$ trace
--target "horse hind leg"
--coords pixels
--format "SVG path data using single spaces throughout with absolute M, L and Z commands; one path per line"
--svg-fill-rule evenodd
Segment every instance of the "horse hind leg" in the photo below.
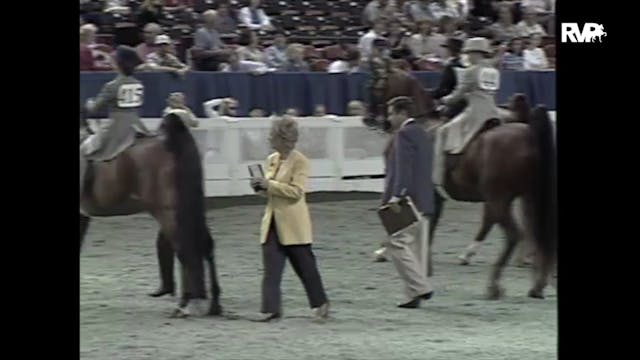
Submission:
M 222 307 L 220 304 L 220 288 L 217 281 L 217 275 L 214 262 L 213 257 L 208 257 L 206 260 L 209 270 L 210 282 L 211 290 L 210 288 L 211 295 L 210 306 L 207 315 L 214 316 L 218 316 L 222 315 Z
M 208 315 L 214 316 L 218 316 L 222 314 L 222 307 L 220 304 L 220 297 L 221 291 L 218 280 L 217 273 L 214 260 L 213 249 L 208 255 L 207 253 L 205 260 L 208 266 L 209 271 L 210 283 L 211 301 L 209 310 Z
M 490 203 L 485 203 L 484 207 L 482 223 L 480 228 L 473 242 L 467 246 L 464 253 L 460 254 L 458 257 L 461 265 L 469 265 L 472 257 L 476 255 L 479 248 L 492 228 L 496 220 L 496 215 Z
M 504 291 L 500 286 L 499 283 L 504 268 L 513 254 L 520 237 L 520 232 L 511 211 L 511 202 L 495 202 L 488 204 L 496 214 L 499 214 L 499 220 L 497 221 L 504 231 L 506 238 L 506 242 L 497 261 L 493 266 L 490 278 L 487 297 L 491 300 L 499 299 L 503 295 Z
M 90 224 L 91 218 L 80 214 L 79 225 L 80 229 L 80 250 L 81 250 L 85 236 Z
M 438 191 L 434 191 L 435 207 L 434 215 L 429 223 L 428 238 L 428 251 L 427 264 L 428 262 L 427 274 L 428 278 L 433 276 L 433 257 L 432 246 L 434 242 L 435 235 L 435 231 L 440 220 L 442 215 L 443 207 L 444 209 L 445 198 L 440 195 Z
M 523 196 L 520 201 L 521 207 L 523 234 L 522 241 L 519 242 L 517 247 L 516 254 L 515 265 L 518 267 L 525 267 L 533 264 L 534 260 L 535 252 L 533 233 L 533 220 L 534 212 L 532 207 L 532 203 L 527 196 Z
M 553 268 L 554 262 L 551 258 L 544 256 L 543 252 L 538 249 L 533 249 L 533 258 L 534 282 L 533 287 L 528 291 L 528 296 L 534 298 L 544 299 L 543 292 L 547 285 Z M 533 237 L 532 227 L 534 226 L 535 220 L 534 203 L 530 197 L 524 197 L 523 202 L 525 218 L 525 223 L 527 226 L 529 232 Z

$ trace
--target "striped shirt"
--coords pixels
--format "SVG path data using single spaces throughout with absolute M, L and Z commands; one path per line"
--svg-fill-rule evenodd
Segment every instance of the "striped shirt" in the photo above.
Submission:
M 503 57 L 501 63 L 501 70 L 512 71 L 524 71 L 524 56 L 511 53 L 506 53 Z

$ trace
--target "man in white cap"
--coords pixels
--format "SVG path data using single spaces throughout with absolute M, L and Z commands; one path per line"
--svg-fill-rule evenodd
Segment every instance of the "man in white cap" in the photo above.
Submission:
M 181 62 L 176 56 L 171 53 L 171 39 L 166 35 L 158 35 L 156 38 L 155 43 L 157 47 L 156 51 L 149 54 L 145 60 L 145 64 L 141 66 L 141 68 L 147 70 L 170 72 L 182 77 L 189 69 L 189 67 Z
M 495 102 L 495 96 L 500 84 L 500 74 L 487 59 L 491 52 L 489 41 L 485 38 L 477 37 L 466 40 L 462 51 L 467 54 L 470 65 L 462 74 L 454 91 L 440 100 L 445 106 L 450 106 L 465 98 L 469 104 L 462 113 L 456 116 L 453 120 L 439 128 L 437 132 L 435 145 L 433 171 L 433 184 L 445 195 L 443 187 L 446 170 L 445 166 L 445 154 L 461 154 L 468 143 L 481 128 L 487 120 L 498 117 L 498 111 Z

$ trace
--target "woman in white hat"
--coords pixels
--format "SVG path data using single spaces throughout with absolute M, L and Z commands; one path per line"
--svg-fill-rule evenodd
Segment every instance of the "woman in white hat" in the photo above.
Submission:
M 445 153 L 452 154 L 458 154 L 462 153 L 469 140 L 480 130 L 486 121 L 493 118 L 498 118 L 498 111 L 495 102 L 495 96 L 500 84 L 500 72 L 492 66 L 491 61 L 487 59 L 491 53 L 489 42 L 486 38 L 477 37 L 466 40 L 462 52 L 467 54 L 470 65 L 462 74 L 454 91 L 441 99 L 442 104 L 449 106 L 464 98 L 469 102 L 465 110 L 451 121 L 438 129 L 435 146 L 436 147 L 433 172 L 433 182 L 441 191 L 444 182 L 445 168 L 444 159 Z

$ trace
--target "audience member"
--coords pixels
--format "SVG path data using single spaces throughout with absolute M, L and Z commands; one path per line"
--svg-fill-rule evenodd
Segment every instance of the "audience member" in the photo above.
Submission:
M 513 38 L 519 36 L 519 29 L 513 23 L 513 18 L 512 11 L 510 5 L 504 4 L 500 4 L 498 12 L 498 21 L 491 25 L 490 29 L 492 36 L 495 41 L 504 42 L 509 42 Z
M 224 98 L 218 98 L 209 100 L 203 103 L 204 111 L 205 115 L 209 118 L 213 119 L 217 118 L 221 116 L 237 116 L 237 111 L 239 103 L 236 99 L 229 97 Z
M 249 116 L 253 118 L 259 118 L 266 117 L 266 113 L 263 109 L 259 108 L 254 108 L 249 112 Z
M 441 45 L 444 44 L 444 41 L 435 36 L 432 30 L 432 26 L 431 22 L 427 20 L 418 22 L 418 33 L 411 36 L 409 40 L 409 47 L 412 53 L 413 59 L 428 59 L 438 57 L 442 50 Z
M 220 64 L 220 71 L 227 72 L 248 72 L 254 74 L 262 74 L 268 72 L 269 70 L 265 64 L 260 62 L 241 60 L 237 52 L 232 52 L 228 57 L 228 62 Z
M 363 61 L 368 61 L 371 55 L 372 45 L 373 41 L 377 38 L 383 36 L 386 30 L 386 19 L 380 18 L 374 22 L 374 26 L 365 34 L 360 38 L 358 48 Z
M 432 20 L 435 22 L 439 22 L 442 17 L 447 16 L 453 19 L 459 19 L 460 15 L 458 10 L 445 0 L 434 0 L 429 3 L 428 8 L 430 12 Z
M 106 13 L 117 14 L 129 14 L 131 11 L 130 7 L 126 5 L 128 5 L 128 1 L 126 0 L 105 0 L 104 3 L 104 12 Z
M 143 42 L 136 47 L 136 51 L 141 59 L 146 59 L 147 55 L 148 55 L 156 50 L 156 46 L 155 43 L 156 37 L 162 33 L 162 29 L 158 24 L 154 23 L 149 23 L 144 26 L 143 31 Z
M 145 64 L 141 65 L 141 69 L 145 70 L 169 72 L 183 77 L 189 69 L 189 67 L 181 62 L 176 56 L 171 53 L 171 39 L 166 35 L 157 35 L 155 43 L 157 47 L 155 52 L 150 53 L 145 60 Z
M 217 20 L 217 13 L 213 10 L 207 10 L 202 15 L 204 23 L 202 27 L 196 31 L 194 37 L 193 58 L 197 69 L 203 71 L 217 71 L 221 63 L 227 60 L 230 52 L 224 49 L 224 45 L 220 38 L 220 35 L 216 28 Z
M 238 44 L 242 45 L 236 49 L 239 56 L 240 60 L 254 61 L 257 62 L 266 63 L 266 56 L 260 47 L 259 40 L 258 36 L 256 32 L 251 30 L 245 29 L 241 34 L 238 40 Z
M 411 51 L 409 48 L 409 43 L 410 33 L 401 27 L 401 23 L 396 20 L 392 20 L 389 24 L 389 33 L 387 37 L 391 51 L 391 58 L 407 58 L 411 56 Z
M 523 51 L 524 65 L 524 70 L 543 70 L 549 68 L 548 61 L 545 53 L 543 49 L 539 47 L 542 39 L 540 34 L 534 34 L 530 36 L 529 41 L 527 48 Z
M 137 11 L 136 18 L 139 28 L 144 28 L 145 25 L 149 23 L 160 23 L 164 19 L 163 0 L 144 0 Z
M 266 62 L 270 68 L 274 68 L 280 70 L 285 66 L 287 59 L 286 53 L 287 45 L 287 40 L 283 32 L 279 32 L 275 34 L 274 43 L 265 50 Z
M 380 17 L 385 18 L 393 18 L 395 10 L 393 0 L 372 0 L 366 5 L 364 10 L 362 14 L 362 21 L 363 25 L 368 26 L 372 26 L 375 21 Z
M 327 115 L 326 109 L 325 105 L 321 104 L 317 104 L 314 109 L 313 116 L 318 117 L 323 117 Z
M 351 48 L 346 51 L 343 59 L 332 62 L 329 66 L 327 70 L 328 73 L 343 73 L 348 72 L 348 73 L 361 71 L 361 62 L 360 53 L 356 48 Z
M 365 108 L 364 104 L 360 101 L 356 100 L 353 100 L 348 103 L 347 108 L 347 115 L 350 116 L 364 116 L 365 114 Z
M 260 8 L 261 0 L 250 0 L 250 5 L 241 9 L 239 13 L 240 22 L 245 26 L 252 30 L 273 30 L 270 19 L 266 14 L 263 9 Z
M 513 38 L 509 44 L 508 50 L 502 57 L 500 64 L 500 69 L 508 71 L 524 71 L 523 42 L 522 38 Z
M 163 117 L 170 113 L 176 113 L 188 127 L 197 127 L 199 124 L 199 122 L 191 110 L 186 106 L 184 93 L 180 92 L 171 93 L 167 99 L 167 106 L 163 112 Z
M 417 23 L 422 21 L 433 20 L 433 15 L 429 7 L 431 0 L 416 0 L 411 2 L 410 2 L 407 8 L 408 15 L 409 19 Z
M 80 27 L 79 34 L 80 39 L 79 43 L 80 51 L 79 49 L 80 61 L 80 71 L 104 71 L 111 70 L 113 66 L 110 66 L 109 57 L 107 53 L 106 59 L 106 63 L 97 61 L 94 49 L 98 46 L 95 42 L 97 27 L 92 24 L 85 24 Z
M 536 14 L 545 15 L 549 13 L 553 10 L 555 10 L 555 1 L 545 0 L 521 0 L 521 6 L 530 9 Z
M 235 33 L 238 27 L 238 23 L 235 16 L 230 9 L 230 5 L 226 2 L 221 2 L 217 10 L 218 14 L 218 18 L 216 24 L 216 28 L 220 34 L 226 35 Z
M 528 37 L 535 33 L 546 35 L 546 31 L 544 29 L 536 20 L 536 15 L 535 11 L 531 8 L 523 8 L 523 20 L 518 23 L 517 27 L 519 31 L 519 36 L 524 37 Z
M 294 108 L 288 108 L 287 110 L 286 108 L 284 115 L 288 115 L 293 117 L 297 117 L 299 116 L 299 112 L 298 109 Z
M 164 10 L 167 11 L 183 11 L 188 9 L 191 10 L 193 9 L 196 3 L 196 0 L 164 0 Z
M 288 45 L 286 52 L 287 58 L 284 66 L 281 70 L 285 72 L 309 72 L 309 67 L 308 63 L 304 59 L 304 49 L 303 45 L 296 43 Z

